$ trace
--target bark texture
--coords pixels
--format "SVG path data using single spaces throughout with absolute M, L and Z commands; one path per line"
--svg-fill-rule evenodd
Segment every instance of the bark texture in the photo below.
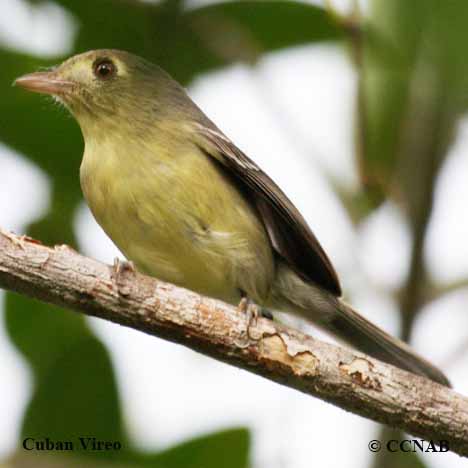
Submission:
M 250 329 L 250 337 L 246 332 L 246 317 L 242 312 L 231 306 L 126 269 L 115 277 L 112 267 L 85 257 L 66 246 L 47 247 L 30 238 L 22 237 L 0 230 L 0 287 L 9 290 L 120 324 L 184 345 L 194 350 L 329 402 L 361 416 L 399 428 L 411 434 L 430 440 L 447 440 L 451 451 L 468 456 L 468 398 L 431 381 L 383 363 L 364 354 L 319 341 L 298 331 L 261 317 Z

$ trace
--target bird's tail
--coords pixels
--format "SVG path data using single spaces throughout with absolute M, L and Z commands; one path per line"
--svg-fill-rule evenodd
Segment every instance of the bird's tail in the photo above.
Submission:
M 377 358 L 383 361 L 409 371 L 426 377 L 443 385 L 450 387 L 450 383 L 446 377 L 439 369 L 417 354 L 404 342 L 390 335 L 364 318 L 359 314 L 341 301 L 337 301 L 336 314 L 331 320 L 328 325 L 328 330 L 342 338 L 356 348 Z
M 280 309 L 286 309 L 317 325 L 326 331 L 331 333 L 357 349 L 382 361 L 411 372 L 428 378 L 445 386 L 451 387 L 449 381 L 440 370 L 423 358 L 418 355 L 404 342 L 390 335 L 367 320 L 338 298 L 315 286 L 304 282 L 294 273 L 290 269 L 279 271 L 273 294 L 274 305 Z

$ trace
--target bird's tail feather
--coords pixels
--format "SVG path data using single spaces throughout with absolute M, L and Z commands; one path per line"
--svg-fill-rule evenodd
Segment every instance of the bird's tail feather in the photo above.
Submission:
M 450 387 L 450 383 L 446 377 L 439 369 L 417 354 L 404 342 L 390 335 L 367 320 L 341 301 L 337 301 L 336 315 L 328 322 L 328 329 L 334 334 L 343 339 L 354 347 L 383 361 L 416 374 L 424 376 L 443 385 Z
M 326 331 L 331 333 L 357 349 L 376 358 L 400 368 L 428 378 L 443 385 L 450 387 L 450 383 L 442 372 L 426 360 L 418 355 L 404 342 L 390 335 L 367 320 L 338 298 L 319 287 L 305 282 L 285 265 L 280 265 L 276 281 L 272 292 L 271 305 L 279 310 L 289 311 L 310 321 Z

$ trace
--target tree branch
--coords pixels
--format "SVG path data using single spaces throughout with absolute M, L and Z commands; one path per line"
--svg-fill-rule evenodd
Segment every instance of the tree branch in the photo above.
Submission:
M 380 362 L 361 353 L 328 344 L 262 317 L 250 328 L 250 339 L 246 335 L 246 316 L 234 307 L 137 273 L 124 270 L 117 278 L 113 277 L 112 267 L 82 256 L 67 246 L 47 247 L 30 238 L 20 237 L 0 230 L 0 287 L 51 303 L 118 323 L 181 344 L 215 358 L 329 402 L 364 417 L 400 428 L 414 435 L 433 440 L 447 440 L 452 451 L 468 456 L 468 399 L 436 383 Z

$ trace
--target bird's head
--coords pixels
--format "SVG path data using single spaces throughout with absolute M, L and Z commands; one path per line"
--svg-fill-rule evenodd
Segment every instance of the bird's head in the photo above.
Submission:
M 108 49 L 90 51 L 70 58 L 61 64 L 48 70 L 25 75 L 14 81 L 16 85 L 31 91 L 51 95 L 68 108 L 78 121 L 85 135 L 111 127 L 119 128 L 120 133 L 126 126 L 145 132 L 145 128 L 152 125 L 159 119 L 168 118 L 167 113 L 177 114 L 178 102 L 186 100 L 184 90 L 160 68 L 139 57 L 123 51 Z

